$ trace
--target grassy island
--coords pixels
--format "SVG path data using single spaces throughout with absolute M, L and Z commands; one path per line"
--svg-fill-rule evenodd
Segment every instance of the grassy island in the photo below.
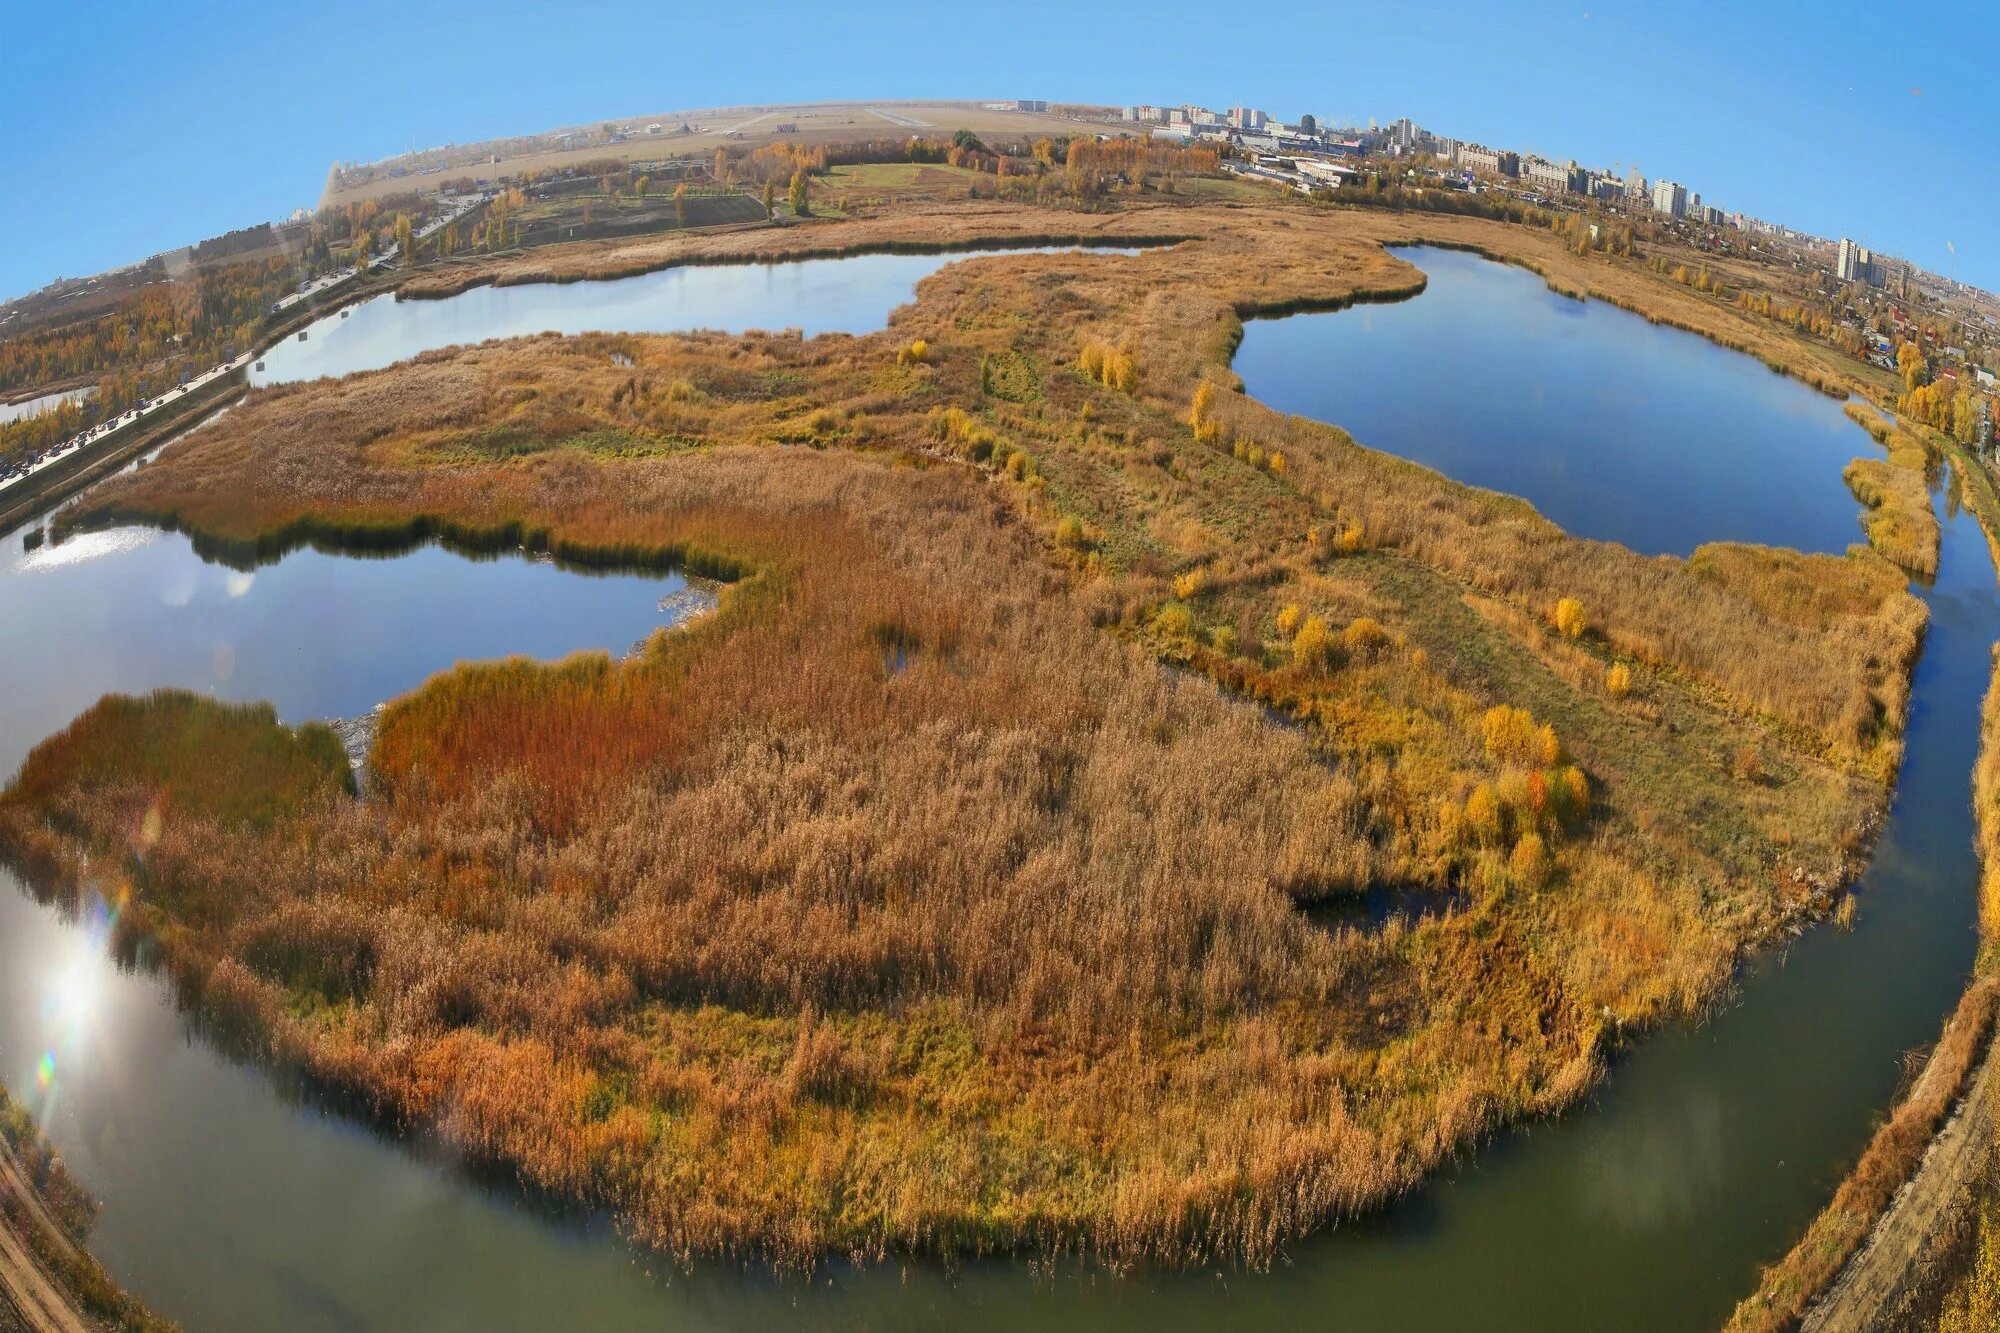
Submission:
M 1712 1003 L 1744 953 L 1832 909 L 1885 806 L 1924 617 L 1896 563 L 1864 545 L 1841 557 L 1715 545 L 1682 562 L 1568 536 L 1520 501 L 1461 485 L 1242 396 L 1228 365 L 1244 317 L 1413 293 L 1422 277 L 1381 246 L 1414 239 L 1477 248 L 1765 355 L 1800 358 L 1789 336 L 1625 262 L 1574 254 L 1550 233 L 1486 220 L 1189 199 L 1069 215 L 998 202 L 903 207 L 807 227 L 550 250 L 481 270 L 478 280 L 597 276 L 690 260 L 1051 236 L 1181 238 L 1135 255 L 998 255 L 947 266 L 877 335 L 548 336 L 449 351 L 341 381 L 272 389 L 88 498 L 70 522 L 147 521 L 190 531 L 200 548 L 247 565 L 307 541 L 378 548 L 440 535 L 470 547 L 526 543 L 601 564 L 676 563 L 731 580 L 718 612 L 630 657 L 464 665 L 386 708 L 358 797 L 329 736 L 182 696 L 109 701 L 39 749 L 0 802 L 0 845 L 54 893 L 117 882 L 183 993 L 248 1047 L 562 1197 L 609 1209 L 645 1245 L 807 1263 L 824 1255 L 1078 1250 L 1115 1262 L 1269 1261 L 1290 1238 L 1385 1201 L 1487 1133 L 1575 1102 L 1629 1031 Z

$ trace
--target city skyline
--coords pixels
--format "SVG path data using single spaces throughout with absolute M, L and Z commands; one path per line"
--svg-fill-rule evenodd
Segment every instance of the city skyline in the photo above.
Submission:
M 189 23 L 127 4 L 43 15 L 0 55 L 0 112 L 25 130 L 8 154 L 22 179 L 55 179 L 67 172 L 119 184 L 124 206 L 48 227 L 37 191 L 9 191 L 0 218 L 15 241 L 0 258 L 0 295 L 16 296 L 56 278 L 97 272 L 314 204 L 331 163 L 685 107 L 863 98 L 960 100 L 1022 95 L 1117 105 L 1172 96 L 1217 107 L 1246 104 L 1338 123 L 1405 117 L 1456 136 L 1530 153 L 1692 183 L 1730 208 L 1824 237 L 1844 237 L 1989 289 L 2000 288 L 2000 248 L 1983 238 L 2000 189 L 1975 168 L 1979 127 L 2000 124 L 2000 100 L 1977 69 L 1980 52 L 2000 48 L 2000 20 L 1969 5 L 1945 5 L 1921 34 L 1894 30 L 1857 5 L 1776 7 L 1754 16 L 1719 10 L 1696 25 L 1630 6 L 1537 6 L 1503 15 L 1456 3 L 1390 15 L 1359 7 L 1285 15 L 1286 49 L 1305 54 L 1281 68 L 1258 20 L 1240 43 L 1188 40 L 1198 12 L 1114 4 L 1095 28 L 1119 33 L 1115 65 L 1052 4 L 970 7 L 974 42 L 922 40 L 936 16 L 910 3 L 879 4 L 868 14 L 659 14 L 612 0 L 587 29 L 520 6 L 500 6 L 475 30 L 409 11 L 363 10 L 353 27 L 367 34 L 395 13 L 394 38 L 327 41 L 316 18 L 233 4 L 212 5 L 199 16 L 201 71 L 155 58 L 189 39 Z M 765 54 L 750 77 L 722 78 L 714 62 L 685 62 L 663 74 L 658 51 L 749 43 Z M 537 80 L 523 50 L 547 66 L 589 64 L 591 79 Z M 67 90 L 82 60 L 108 75 L 82 99 Z M 167 151 L 134 155 L 131 134 L 140 125 Z

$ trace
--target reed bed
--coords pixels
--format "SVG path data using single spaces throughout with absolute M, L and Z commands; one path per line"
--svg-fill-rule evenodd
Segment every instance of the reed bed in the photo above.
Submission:
M 272 390 L 92 497 L 65 525 L 134 518 L 188 529 L 202 549 L 248 564 L 297 545 L 529 544 L 581 562 L 694 565 L 732 580 L 718 613 L 627 658 L 463 665 L 384 711 L 366 800 L 270 774 L 255 818 L 182 794 L 140 858 L 127 833 L 164 792 L 202 793 L 240 728 L 259 755 L 321 754 L 317 738 L 178 701 L 112 702 L 39 750 L 0 805 L 0 844 L 54 894 L 116 879 L 187 997 L 254 1054 L 288 1064 L 560 1196 L 607 1207 L 636 1238 L 674 1253 L 753 1253 L 805 1264 L 827 1254 L 1083 1250 L 1111 1261 L 1270 1263 L 1290 1238 L 1386 1200 L 1495 1127 L 1575 1101 L 1628 1031 L 1711 1001 L 1742 951 L 1827 908 L 1884 802 L 1922 616 L 1888 562 L 1715 547 L 1688 563 L 1570 538 L 1521 505 L 1364 450 L 1332 428 L 1283 419 L 1232 393 L 1226 366 L 1243 310 L 1411 289 L 1414 271 L 1380 251 L 1381 219 L 1296 209 L 1135 208 L 1088 219 L 1109 235 L 1194 234 L 1174 250 L 1126 257 L 993 256 L 947 266 L 879 336 L 544 337 L 428 355 L 378 373 Z M 1036 210 L 976 206 L 943 230 L 930 212 L 901 219 L 915 242 L 1048 225 Z M 1509 228 L 1440 217 L 1442 239 L 1502 246 Z M 163 727 L 120 769 L 97 738 Z M 824 237 L 880 245 L 895 229 L 874 223 Z

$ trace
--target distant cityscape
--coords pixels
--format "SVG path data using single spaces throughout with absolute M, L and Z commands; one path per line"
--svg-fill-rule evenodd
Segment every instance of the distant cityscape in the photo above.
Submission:
M 1106 109 L 1106 117 L 1164 140 L 1225 148 L 1223 170 L 1311 195 L 1366 184 L 1371 178 L 1474 193 L 1497 191 L 1549 209 L 1593 208 L 1672 229 L 1692 247 L 1721 256 L 1740 255 L 1780 263 L 1813 282 L 1870 361 L 1893 370 L 1895 346 L 1931 327 L 1925 306 L 1945 317 L 1935 333 L 1942 377 L 1965 376 L 1987 392 L 1995 387 L 1994 361 L 2000 358 L 2000 302 L 1976 287 L 1875 251 L 1850 237 L 1827 238 L 1716 205 L 1686 182 L 1646 177 L 1636 166 L 1624 171 L 1599 169 L 1434 133 L 1405 117 L 1384 125 L 1332 126 L 1307 113 L 1288 124 L 1255 107 L 1235 106 L 1224 112 L 1184 103 L 1176 106 L 1135 105 Z M 1048 103 L 1026 99 L 1005 105 L 1017 110 L 1047 108 Z
M 1890 363 L 1895 342 L 1925 328 L 1922 306 L 1954 306 L 1938 339 L 1944 361 L 1965 365 L 1984 388 L 1992 388 L 1993 364 L 2000 359 L 2000 301 L 1976 287 L 1883 254 L 1851 237 L 1826 238 L 1718 205 L 1685 181 L 1648 177 L 1637 168 L 1598 168 L 1436 133 L 1404 117 L 1386 124 L 1332 125 L 1309 113 L 1287 123 L 1254 106 L 1238 105 L 1221 112 L 1198 104 L 1112 106 L 1020 98 L 958 105 L 1075 123 L 1078 133 L 1104 134 L 1109 126 L 1183 144 L 1203 143 L 1222 150 L 1223 171 L 1311 195 L 1390 182 L 1473 193 L 1495 191 L 1549 209 L 1587 208 L 1672 230 L 1698 251 L 1779 261 L 1812 281 L 1878 364 Z M 503 162 L 519 151 L 575 153 L 687 139 L 699 129 L 686 115 L 618 120 L 483 145 L 447 145 L 365 163 L 336 163 L 332 179 L 378 171 L 389 179 L 444 174 L 456 168 L 484 191 L 504 174 Z M 181 247 L 125 268 L 83 279 L 56 279 L 36 296 L 87 293 L 108 278 L 159 265 L 178 272 L 194 258 L 198 247 Z M 755 126 L 761 134 L 791 134 L 801 128 L 784 108 L 732 108 L 738 122 L 717 127 L 723 138 L 737 141 Z M 852 106 L 914 138 L 935 129 L 930 123 L 872 103 L 813 105 Z M 277 227 L 300 231 L 311 225 L 312 212 L 301 208 Z M 17 302 L 0 302 L 0 329 L 15 317 Z
M 1366 127 L 1331 128 L 1308 114 L 1287 125 L 1260 109 L 1238 106 L 1221 113 L 1193 104 L 1176 106 L 1133 105 L 1121 109 L 1124 123 L 1149 127 L 1153 136 L 1184 141 L 1219 140 L 1230 144 L 1265 173 L 1294 176 L 1302 191 L 1336 183 L 1351 174 L 1342 161 L 1373 155 L 1431 158 L 1462 173 L 1469 184 L 1483 178 L 1524 185 L 1553 199 L 1563 196 L 1617 202 L 1697 225 L 1732 228 L 1752 235 L 1836 248 L 1835 273 L 1842 280 L 1882 288 L 1903 277 L 1912 266 L 1883 258 L 1846 237 L 1835 241 L 1717 206 L 1686 184 L 1662 178 L 1650 180 L 1635 167 L 1621 174 L 1435 134 L 1404 117 L 1384 127 L 1371 119 Z M 1021 100 L 1016 110 L 1046 109 L 1047 102 Z

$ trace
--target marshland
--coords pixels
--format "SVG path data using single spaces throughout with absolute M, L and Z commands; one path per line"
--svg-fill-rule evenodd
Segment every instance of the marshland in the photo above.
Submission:
M 1851 458 L 1850 538 L 1802 554 L 1696 536 L 1684 558 L 1565 532 L 1530 508 L 1263 406 L 1254 364 L 1230 365 L 1247 317 L 1422 294 L 1423 274 L 1384 242 L 1479 246 L 1573 289 L 1623 292 L 1726 342 L 1774 337 L 1715 302 L 1525 228 L 1466 218 L 1136 204 L 1089 219 L 1105 241 L 1180 238 L 1133 254 L 993 254 L 939 265 L 881 331 L 850 334 L 598 333 L 443 350 L 337 381 L 273 387 L 64 515 L 53 551 L 162 526 L 197 584 L 355 560 L 295 549 L 538 548 L 595 569 L 680 568 L 728 579 L 717 614 L 624 651 L 658 615 L 518 659 L 473 645 L 338 707 L 305 689 L 277 715 L 122 681 L 106 703 L 50 704 L 0 811 L 0 835 L 27 882 L 55 901 L 117 901 L 116 942 L 196 1014 L 269 1143 L 302 1115 L 260 1092 L 268 1071 L 426 1148 L 356 1147 L 380 1179 L 432 1175 L 434 1153 L 583 1211 L 588 1242 L 694 1264 L 693 1294 L 621 1278 L 620 1307 L 781 1300 L 788 1273 L 833 1272 L 852 1323 L 972 1291 L 992 1318 L 1214 1317 L 1188 1268 L 1243 1269 L 1231 1309 L 1333 1299 L 1383 1313 L 1451 1293 L 1414 1276 L 1495 1243 L 1496 1218 L 1535 1214 L 1607 1274 L 1589 1309 L 1630 1291 L 1632 1322 L 1719 1318 L 1824 1198 L 1894 1087 L 1887 1055 L 1931 1036 L 1963 973 L 1885 996 L 1854 986 L 1875 950 L 1973 939 L 1950 888 L 1978 865 L 1952 817 L 1994 625 L 1984 539 L 1931 450 L 1881 446 L 1803 384 L 1770 382 L 1846 432 L 1820 462 L 1834 492 Z M 537 255 L 544 278 L 600 276 L 690 244 L 770 258 L 794 238 L 751 234 Z M 1843 1000 L 1878 1019 L 1815 1067 L 1829 1079 L 1772 1105 L 1770 1055 L 1810 1038 Z M 1648 1136 L 1687 1169 L 1683 1188 L 1574 1198 L 1571 1174 L 1615 1169 Z M 312 720 L 384 701 L 363 795 Z M 1045 235 L 1043 212 L 994 202 L 951 209 L 955 241 Z M 929 235 L 927 209 L 816 227 L 815 246 Z M 1672 1088 L 1714 1088 L 1724 1147 L 1656 1119 Z M 544 1273 L 586 1271 L 513 1215 L 490 1224 Z M 1549 1316 L 1556 1288 L 1529 1284 L 1481 1315 L 1527 1327 Z M 504 594 L 483 607 L 501 629 L 538 624 L 550 599 Z M 1389 887 L 1427 909 L 1376 917 L 1322 911 Z M 1493 1137 L 1597 1091 L 1603 1102 L 1519 1141 Z M 1877 910 L 1875 887 L 1938 884 L 1922 911 Z M 273 1285 L 235 1309 L 239 1322 L 296 1316 Z M 1757 1135 L 1789 1135 L 1796 1171 L 1772 1178 Z M 900 1285 L 879 1258 L 967 1263 Z M 1852 933 L 1824 925 L 1868 861 Z M 1066 1257 L 1042 1284 L 994 1252 Z M 1670 1260 L 1630 1236 L 1708 1235 Z M 1806 928 L 1788 967 L 1739 969 Z M 1464 1152 L 1476 1172 L 1403 1198 Z M 715 1273 L 717 1258 L 775 1263 L 775 1277 Z M 1949 518 L 1922 559 L 1934 486 Z M 299 651 L 341 627 L 301 623 Z M 1606 1253 L 1603 1209 L 1627 1231 Z

